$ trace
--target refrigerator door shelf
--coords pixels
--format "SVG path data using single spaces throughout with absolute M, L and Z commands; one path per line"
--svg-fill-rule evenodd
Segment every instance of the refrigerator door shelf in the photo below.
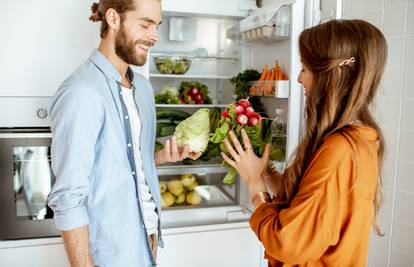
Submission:
M 201 164 L 197 165 L 176 165 L 162 166 L 157 168 L 157 172 L 158 176 L 167 175 L 179 175 L 191 173 L 226 173 L 228 169 L 226 167 L 222 167 L 221 164 Z
M 277 98 L 281 98 L 288 99 L 289 97 L 289 92 L 290 84 L 289 80 L 274 80 L 270 81 L 255 81 L 251 83 L 250 94 L 250 95 L 255 96 L 271 96 Z
M 204 226 L 231 223 L 239 221 L 248 221 L 251 213 L 244 212 L 240 206 L 236 205 L 226 206 L 204 208 L 178 209 L 167 210 L 163 210 L 161 221 L 162 228 L 166 229 L 188 227 Z

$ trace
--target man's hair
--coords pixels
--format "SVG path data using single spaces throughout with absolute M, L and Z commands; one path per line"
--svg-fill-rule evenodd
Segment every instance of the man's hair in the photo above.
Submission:
M 131 11 L 135 9 L 135 0 L 100 0 L 99 3 L 93 3 L 91 7 L 92 14 L 89 18 L 89 20 L 94 22 L 101 21 L 100 36 L 102 39 L 106 37 L 109 29 L 105 14 L 106 14 L 107 10 L 111 8 L 115 10 L 120 16 L 122 21 L 124 19 L 126 11 Z

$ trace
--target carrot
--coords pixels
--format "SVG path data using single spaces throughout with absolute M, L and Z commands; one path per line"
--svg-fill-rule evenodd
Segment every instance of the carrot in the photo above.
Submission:
M 276 73 L 276 69 L 272 69 L 271 72 L 271 74 L 269 80 L 275 80 L 276 76 L 275 77 Z
M 276 79 L 279 80 L 283 80 L 283 73 L 280 67 L 278 68 L 279 70 L 278 75 Z
M 265 80 L 266 76 L 267 76 L 268 68 L 267 64 L 265 64 L 263 71 L 259 80 Z
M 267 72 L 267 74 L 265 78 L 265 80 L 270 80 L 271 74 L 272 76 L 273 69 L 271 69 L 271 70 Z

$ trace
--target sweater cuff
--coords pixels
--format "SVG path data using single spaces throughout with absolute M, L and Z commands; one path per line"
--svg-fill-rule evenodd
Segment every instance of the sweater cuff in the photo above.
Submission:
M 275 204 L 273 203 L 261 203 L 256 209 L 250 218 L 249 222 L 250 226 L 255 233 L 259 240 L 261 241 L 260 235 L 261 225 L 264 220 L 270 216 L 272 217 L 277 216 L 279 212 L 278 211 Z

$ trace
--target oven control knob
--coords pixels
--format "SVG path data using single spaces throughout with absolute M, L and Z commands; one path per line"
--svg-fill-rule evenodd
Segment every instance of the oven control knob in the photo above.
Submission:
M 42 108 L 41 108 L 37 110 L 37 115 L 40 119 L 44 119 L 46 118 L 48 114 L 46 109 Z

